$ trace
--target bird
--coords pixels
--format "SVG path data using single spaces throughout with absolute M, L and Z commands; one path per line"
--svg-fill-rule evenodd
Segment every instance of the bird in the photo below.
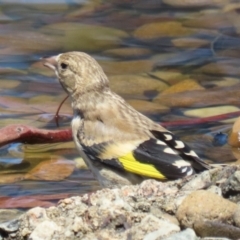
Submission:
M 99 64 L 94 58 L 84 52 L 72 51 L 45 58 L 43 58 L 43 65 L 53 70 L 60 83 L 71 99 L 71 104 L 73 111 L 73 118 L 71 124 L 74 142 L 78 149 L 83 152 L 93 162 L 99 162 L 108 166 L 148 178 L 163 180 L 173 180 L 186 177 L 205 170 L 209 169 L 209 165 L 205 162 L 191 149 L 171 132 L 141 113 L 136 110 L 131 106 L 120 96 L 111 90 L 108 78 Z

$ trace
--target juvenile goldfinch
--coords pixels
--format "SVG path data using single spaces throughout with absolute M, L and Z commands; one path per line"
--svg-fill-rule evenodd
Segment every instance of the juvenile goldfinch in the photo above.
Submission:
M 99 161 L 123 170 L 147 177 L 164 180 L 181 178 L 209 168 L 207 164 L 200 159 L 194 151 L 181 141 L 176 139 L 173 134 L 137 111 L 125 102 L 123 98 L 111 91 L 107 77 L 98 63 L 90 56 L 82 52 L 70 52 L 43 59 L 44 65 L 54 70 L 62 86 L 70 96 L 71 98 L 74 115 L 72 122 L 72 130 L 75 143 L 78 149 L 83 150 L 86 155 L 94 162 Z

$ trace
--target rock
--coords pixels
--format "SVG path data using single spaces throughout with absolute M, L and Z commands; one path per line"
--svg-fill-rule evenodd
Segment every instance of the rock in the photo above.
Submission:
M 179 232 L 180 230 L 179 226 L 176 225 L 171 223 L 166 220 L 159 219 L 151 215 L 149 215 L 142 219 L 142 220 L 139 225 L 133 228 L 125 234 L 127 240 L 127 236 L 132 237 L 132 239 L 141 240 L 141 239 L 148 240 L 153 240 L 161 238 L 165 238 L 171 234 L 174 233 Z
M 148 73 L 148 75 L 156 78 L 160 80 L 164 81 L 169 84 L 172 85 L 176 84 L 176 83 L 180 82 L 180 81 L 188 78 L 188 75 L 184 75 L 180 72 L 176 71 L 163 71 L 157 70 L 159 71 L 156 71 Z
M 208 187 L 211 185 L 211 176 L 209 172 L 210 171 L 206 171 L 200 174 L 194 176 L 189 182 L 185 184 L 182 188 L 183 191 L 194 191 L 207 188 Z
M 222 189 L 221 188 L 214 185 L 211 186 L 206 190 L 209 191 L 219 196 L 222 196 Z
M 51 240 L 53 239 L 53 235 L 60 231 L 60 226 L 59 226 L 55 223 L 52 221 L 47 220 L 37 225 L 35 229 L 32 232 L 29 237 L 29 239 L 36 240 Z
M 227 60 L 226 61 L 222 61 L 218 62 L 210 63 L 199 68 L 194 71 L 197 73 L 202 73 L 219 76 L 224 76 L 228 75 L 235 76 L 240 76 L 240 70 L 237 64 L 231 61 Z
M 0 227 L 1 231 L 9 233 L 16 232 L 18 230 L 19 226 L 19 221 L 15 219 L 16 220 L 11 220 L 7 222 L 3 223 L 0 224 Z
M 231 28 L 232 26 L 231 20 L 230 22 L 229 19 L 226 14 L 224 14 L 220 11 L 216 13 L 212 12 L 214 13 L 205 14 L 207 13 L 200 13 L 202 14 L 197 13 L 197 15 L 193 17 L 193 16 L 183 22 L 183 26 L 195 28 L 208 29 L 222 29 Z M 206 1 L 207 2 L 211 2 L 207 0 L 203 1 L 201 1 L 202 3 Z M 227 1 L 229 0 L 225 0 Z
M 228 87 L 217 87 L 212 89 L 204 90 L 200 90 L 188 91 L 172 94 L 163 94 L 165 95 L 159 94 L 154 100 L 154 102 L 156 102 L 166 106 L 173 107 L 203 107 L 217 105 L 238 105 L 239 102 L 237 100 L 239 96 L 240 99 L 240 93 L 238 89 L 239 89 L 240 84 L 236 84 L 236 85 Z
M 235 121 L 230 134 L 229 135 L 228 141 L 229 145 L 231 145 L 233 147 L 240 147 L 240 117 Z
M 184 115 L 186 116 L 197 117 L 208 117 L 215 116 L 219 115 L 233 112 L 238 111 L 240 110 L 240 109 L 234 106 L 225 105 L 225 106 L 210 107 L 204 108 L 191 109 L 191 110 L 184 111 Z
M 165 240 L 198 240 L 198 238 L 195 233 L 191 228 L 187 228 L 187 229 L 178 233 L 176 233 L 166 238 Z
M 1 87 L 2 85 L 1 90 L 4 89 L 10 89 L 18 87 L 21 83 L 21 82 L 17 80 L 7 79 L 1 79 L 0 81 Z
M 144 48 L 118 48 L 116 49 L 110 49 L 103 52 L 104 55 L 115 57 L 126 58 L 136 58 L 148 55 L 152 54 L 150 53 L 152 52 L 148 49 Z
M 237 227 L 240 227 L 240 207 L 238 204 L 238 207 L 236 211 L 233 216 L 233 218 L 234 222 Z
M 63 159 L 53 159 L 45 161 L 44 161 L 40 163 L 29 172 L 25 175 L 25 179 L 40 180 L 57 181 L 62 180 L 71 175 L 75 167 L 74 162 L 69 160 Z
M 197 7 L 195 8 L 201 7 L 205 7 L 214 5 L 225 4 L 229 2 L 228 0 L 182 0 L 184 1 L 178 0 L 163 0 L 164 3 L 171 6 L 176 7 L 181 7 L 188 8 Z
M 220 239 L 226 237 L 226 238 L 235 239 L 239 239 L 240 233 L 240 228 L 235 227 L 231 225 L 215 221 L 196 221 L 194 225 L 195 232 L 201 237 L 220 237 Z
M 113 91 L 116 92 L 121 95 L 130 95 L 132 98 L 138 96 L 143 96 L 147 91 L 151 91 L 160 92 L 167 88 L 166 84 L 158 80 L 148 77 L 141 75 L 136 75 L 131 74 L 127 75 L 121 75 L 113 76 L 109 78 L 110 82 L 110 86 Z
M 57 23 L 45 26 L 40 29 L 42 33 L 53 36 L 57 39 L 56 45 L 64 51 L 75 51 L 79 50 L 88 52 L 97 51 L 101 51 L 105 49 L 110 49 L 119 46 L 123 38 L 129 37 L 127 33 L 121 30 L 101 26 L 84 24 L 75 22 L 64 22 L 60 23 Z
M 0 223 L 4 223 L 5 222 L 10 221 L 14 219 L 17 219 L 20 215 L 24 213 L 23 211 L 16 209 L 0 209 Z M 1 227 L 1 224 L 0 225 Z
M 136 74 L 148 72 L 152 70 L 154 63 L 152 60 L 133 60 L 129 61 L 115 61 L 117 62 L 111 61 L 99 61 L 99 62 L 102 67 L 104 71 L 107 75 L 111 75 L 130 74 Z
M 187 36 L 192 34 L 195 33 L 195 30 L 183 27 L 181 23 L 179 22 L 169 21 L 165 21 L 167 22 L 158 22 L 146 24 L 136 29 L 133 34 L 135 38 L 137 38 L 143 40 L 153 40 L 157 38 L 166 37 L 178 37 Z
M 133 107 L 138 111 L 146 114 L 150 114 L 165 113 L 169 112 L 170 110 L 169 108 L 164 106 L 160 104 L 157 104 L 153 102 L 141 100 L 133 99 L 129 99 L 131 100 L 127 100 L 127 103 L 131 105 Z
M 203 90 L 205 89 L 194 80 L 190 79 L 186 79 L 168 88 L 161 93 L 162 94 L 171 94 L 181 92 L 196 90 Z
M 177 217 L 181 224 L 185 227 L 195 228 L 195 224 L 198 222 L 211 221 L 222 223 L 229 223 L 229 224 L 233 222 L 233 215 L 237 209 L 237 205 L 217 195 L 206 191 L 200 190 L 192 193 L 185 198 L 183 202 L 178 209 L 177 213 Z
M 224 190 L 225 193 L 230 191 L 234 191 L 239 192 L 240 190 L 240 171 L 236 171 L 228 180 L 225 185 Z
M 193 38 L 194 37 L 190 38 L 178 38 L 171 40 L 172 44 L 176 47 L 181 48 L 195 48 L 193 49 L 205 46 L 210 45 L 210 41 L 203 39 Z

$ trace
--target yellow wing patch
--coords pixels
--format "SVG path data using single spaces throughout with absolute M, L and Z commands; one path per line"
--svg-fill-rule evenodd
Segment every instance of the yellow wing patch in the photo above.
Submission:
M 122 164 L 125 170 L 133 173 L 149 177 L 154 178 L 160 179 L 163 180 L 167 178 L 162 174 L 151 164 L 145 164 L 140 162 L 135 158 L 131 152 L 119 158 L 118 159 Z

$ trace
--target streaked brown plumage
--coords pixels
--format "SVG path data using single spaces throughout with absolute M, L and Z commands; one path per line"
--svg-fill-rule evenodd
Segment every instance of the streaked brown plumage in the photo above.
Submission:
M 63 87 L 71 97 L 74 116 L 72 123 L 72 127 L 74 140 L 78 148 L 82 150 L 94 161 L 98 160 L 138 174 L 161 179 L 172 179 L 186 176 L 194 173 L 194 169 L 198 171 L 207 169 L 208 165 L 202 161 L 199 157 L 182 142 L 178 140 L 167 130 L 135 110 L 109 88 L 108 79 L 100 66 L 93 58 L 86 54 L 81 52 L 69 52 L 45 59 L 44 65 L 49 67 L 54 70 L 60 82 Z

